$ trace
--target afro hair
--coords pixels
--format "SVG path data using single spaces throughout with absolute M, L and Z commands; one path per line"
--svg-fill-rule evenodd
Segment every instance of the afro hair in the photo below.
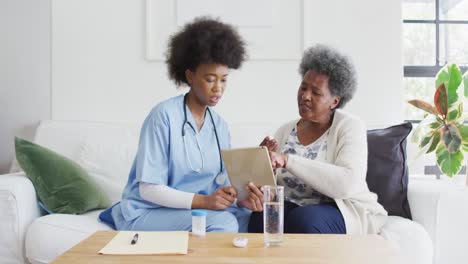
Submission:
M 231 69 L 238 69 L 246 58 L 245 43 L 233 26 L 208 17 L 199 17 L 192 22 L 185 25 L 182 29 L 170 38 L 166 55 L 166 61 L 168 68 L 169 78 L 175 82 L 177 86 L 188 83 L 184 72 L 188 69 L 195 71 L 200 64 L 212 63 L 224 65 Z

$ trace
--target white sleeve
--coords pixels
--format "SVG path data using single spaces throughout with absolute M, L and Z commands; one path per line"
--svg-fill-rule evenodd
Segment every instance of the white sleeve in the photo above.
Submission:
M 367 162 L 367 143 L 366 130 L 363 123 L 349 119 L 344 123 L 340 124 L 340 128 L 335 131 L 330 131 L 330 133 L 336 133 L 332 139 L 337 141 L 335 150 L 330 150 L 330 140 L 327 151 L 335 151 L 335 157 L 334 164 L 310 159 L 296 155 L 289 155 L 286 168 L 290 173 L 299 178 L 319 192 L 333 199 L 346 199 L 360 192 L 368 191 L 366 182 Z
M 161 185 L 148 183 L 140 182 L 139 187 L 140 196 L 145 200 L 155 204 L 170 208 L 185 209 L 191 209 L 192 205 L 192 201 L 195 194 L 174 189 L 165 185 Z

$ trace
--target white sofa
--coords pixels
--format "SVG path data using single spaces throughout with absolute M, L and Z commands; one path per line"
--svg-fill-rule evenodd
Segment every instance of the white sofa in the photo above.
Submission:
M 409 263 L 435 263 L 440 264 L 468 262 L 468 252 L 464 250 L 468 242 L 468 209 L 464 209 L 468 203 L 468 192 L 465 188 L 445 182 L 429 180 L 410 180 L 408 195 L 414 221 L 394 216 L 390 217 L 381 234 L 395 246 Z M 98 221 L 100 210 L 89 212 L 83 215 L 73 215 L 55 214 L 42 216 L 37 204 L 36 193 L 30 180 L 21 172 L 0 175 L 0 263 L 48 263 L 97 230 L 109 230 L 108 226 Z M 117 201 L 126 182 L 129 168 L 136 152 L 139 130 L 139 125 L 128 125 L 104 123 L 69 121 L 43 121 L 38 127 L 34 141 L 76 161 L 89 171 L 113 201 Z M 276 124 L 244 124 L 231 126 L 233 147 L 257 144 L 266 133 L 274 130 Z M 18 170 L 17 165 L 13 164 L 13 171 Z

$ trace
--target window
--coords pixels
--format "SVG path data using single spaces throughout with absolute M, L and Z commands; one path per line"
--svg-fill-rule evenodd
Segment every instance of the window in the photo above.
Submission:
M 434 77 L 443 66 L 448 63 L 456 63 L 461 67 L 462 73 L 468 69 L 468 0 L 402 0 L 403 28 L 403 53 L 404 75 L 404 85 L 406 100 L 413 99 L 422 99 L 432 103 L 433 99 L 432 97 L 435 90 Z M 406 119 L 413 121 L 422 120 L 424 113 L 406 103 Z

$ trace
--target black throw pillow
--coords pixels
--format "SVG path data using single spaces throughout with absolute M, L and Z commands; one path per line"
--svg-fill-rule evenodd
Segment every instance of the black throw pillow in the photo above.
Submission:
M 382 129 L 367 130 L 368 152 L 368 169 L 366 179 L 370 190 L 378 195 L 378 201 L 387 211 L 389 215 L 393 215 L 411 219 L 411 212 L 407 198 L 408 180 L 408 168 L 406 160 L 406 139 L 412 128 L 411 123 L 405 123 Z

